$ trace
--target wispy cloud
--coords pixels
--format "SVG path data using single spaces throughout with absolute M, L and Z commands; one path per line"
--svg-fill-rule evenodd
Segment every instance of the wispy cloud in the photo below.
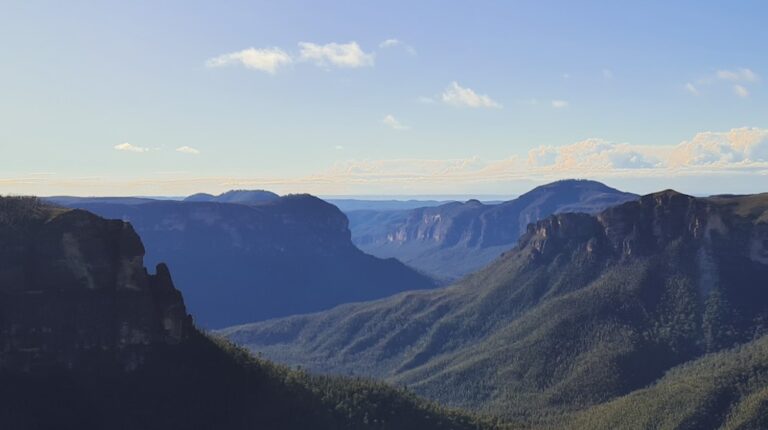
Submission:
M 249 69 L 261 71 L 272 74 L 274 74 L 282 67 L 290 64 L 294 61 L 288 53 L 277 47 L 260 49 L 250 48 L 239 51 L 226 54 L 210 59 L 206 62 L 206 66 L 213 68 L 234 65 L 241 65 Z
M 398 121 L 393 115 L 389 114 L 388 113 L 381 121 L 383 124 L 395 130 L 406 130 L 410 127 L 405 126 Z
M 271 74 L 276 73 L 287 66 L 297 62 L 309 62 L 324 68 L 336 67 L 341 68 L 350 68 L 369 67 L 374 65 L 374 53 L 365 53 L 356 41 L 345 43 L 336 43 L 318 44 L 307 42 L 300 42 L 298 46 L 299 50 L 297 54 L 292 54 L 279 47 L 263 48 L 250 48 L 217 56 L 206 61 L 206 67 L 215 68 L 234 65 L 240 65 L 252 70 L 256 70 Z
M 300 52 L 299 56 L 302 61 L 311 61 L 320 66 L 324 67 L 335 66 L 335 67 L 348 68 L 369 67 L 374 65 L 374 53 L 365 53 L 355 41 L 343 44 L 331 43 L 322 45 L 313 43 L 305 42 L 299 43 Z
M 760 82 L 761 78 L 756 72 L 748 68 L 739 68 L 730 70 L 726 69 L 719 70 L 714 73 L 704 77 L 696 81 L 698 86 L 694 86 L 691 82 L 685 84 L 686 91 L 694 95 L 699 95 L 701 87 L 730 84 L 732 90 L 735 95 L 741 98 L 746 98 L 750 96 L 750 91 L 749 86 Z
M 379 44 L 380 49 L 381 48 L 389 48 L 398 46 L 402 44 L 402 42 L 397 39 L 391 38 L 392 39 L 387 39 Z
M 553 108 L 558 109 L 563 109 L 569 106 L 569 105 L 568 101 L 562 100 L 552 100 L 551 104 Z
M 721 70 L 717 71 L 716 76 L 718 79 L 731 81 L 734 82 L 756 82 L 760 80 L 759 75 L 748 68 L 741 68 L 734 70 Z
M 393 48 L 397 47 L 401 47 L 406 50 L 409 54 L 413 55 L 417 55 L 416 49 L 409 45 L 404 43 L 398 39 L 391 38 L 385 40 L 379 44 L 379 47 L 383 49 Z
M 754 128 L 735 128 L 725 132 L 708 131 L 695 134 L 692 138 L 676 144 L 658 145 L 639 145 L 594 138 L 563 145 L 542 145 L 523 152 L 509 154 L 505 158 L 486 160 L 476 156 L 448 159 L 404 159 L 348 160 L 335 163 L 326 170 L 311 175 L 288 177 L 206 177 L 180 176 L 175 178 L 159 177 L 130 180 L 110 180 L 106 178 L 47 176 L 0 177 L 0 184 L 14 192 L 53 192 L 66 193 L 76 189 L 89 194 L 147 194 L 163 188 L 170 194 L 187 194 L 204 189 L 222 190 L 247 187 L 269 188 L 285 192 L 343 193 L 350 190 L 361 192 L 417 190 L 424 192 L 509 188 L 510 184 L 528 181 L 538 183 L 562 178 L 586 177 L 598 179 L 657 179 L 668 185 L 673 178 L 754 177 L 763 178 L 768 170 L 768 129 Z
M 612 79 L 614 76 L 614 74 L 612 70 L 606 68 L 602 70 L 602 74 L 605 79 Z
M 675 145 L 635 145 L 628 143 L 618 143 L 596 138 L 587 139 L 567 145 L 555 146 L 545 145 L 534 148 L 523 154 L 513 154 L 504 159 L 487 161 L 476 157 L 457 159 L 420 159 L 352 160 L 339 163 L 322 175 L 340 182 L 371 185 L 380 184 L 423 184 L 431 187 L 485 183 L 500 183 L 517 180 L 550 180 L 577 177 L 610 178 L 643 178 L 654 177 L 665 178 L 730 174 L 755 174 L 768 170 L 768 129 L 750 128 L 739 128 L 724 132 L 702 132 L 687 140 Z
M 445 90 L 441 96 L 441 100 L 448 105 L 459 107 L 478 108 L 495 108 L 499 109 L 503 106 L 489 97 L 488 95 L 478 94 L 470 88 L 461 87 L 455 80 Z
M 125 142 L 114 146 L 114 149 L 120 151 L 138 153 L 143 153 L 151 150 L 148 148 L 134 145 L 127 142 Z
M 750 94 L 748 89 L 741 85 L 737 84 L 733 86 L 734 93 L 740 97 L 745 98 L 749 97 Z
M 189 146 L 183 146 L 176 148 L 176 151 L 181 153 L 193 155 L 199 155 L 200 153 L 201 152 L 197 149 Z

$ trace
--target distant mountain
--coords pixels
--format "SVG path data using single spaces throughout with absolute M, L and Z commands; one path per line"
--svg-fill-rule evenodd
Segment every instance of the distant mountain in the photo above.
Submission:
M 341 306 L 329 311 L 235 327 L 221 331 L 234 341 L 273 359 L 318 371 L 382 377 L 447 405 L 472 408 L 546 427 L 573 428 L 578 421 L 582 428 L 719 428 L 729 420 L 764 423 L 767 418 L 765 348 L 768 323 L 768 195 L 697 198 L 667 190 L 607 209 L 596 215 L 562 212 L 528 226 L 516 247 L 484 269 L 447 288 L 423 292 L 412 292 L 373 302 Z M 731 428 L 762 428 L 756 425 Z
M 385 297 L 402 291 L 432 288 L 435 282 L 392 258 L 384 260 L 365 254 L 352 244 L 346 218 L 336 207 L 310 195 L 291 195 L 251 205 L 209 202 L 156 201 L 135 205 L 87 202 L 74 205 L 104 217 L 129 221 L 142 237 L 148 249 L 147 260 L 151 263 L 166 262 L 173 271 L 191 312 L 201 326 L 212 328 L 325 309 L 344 303 Z
M 63 206 L 75 206 L 80 204 L 93 203 L 124 204 L 128 205 L 148 203 L 157 200 L 153 198 L 135 197 L 86 197 L 64 196 L 45 197 L 43 200 L 50 203 Z
M 142 261 L 144 251 L 141 241 L 128 223 L 105 220 L 82 210 L 67 210 L 51 207 L 31 198 L 0 198 L 0 419 L 0 428 L 7 429 L 296 429 L 414 429 L 491 429 L 496 427 L 460 413 L 446 411 L 422 401 L 407 392 L 369 381 L 310 376 L 259 360 L 219 340 L 208 338 L 195 329 L 165 265 L 158 266 L 156 275 L 148 274 Z
M 483 267 L 514 245 L 528 224 L 556 213 L 575 212 L 596 213 L 610 206 L 637 199 L 636 195 L 619 191 L 598 182 L 583 180 L 564 180 L 538 187 L 513 200 L 497 204 L 484 204 L 477 200 L 470 200 L 464 203 L 454 202 L 438 206 L 393 212 L 367 211 L 348 212 L 353 241 L 363 251 L 382 258 L 394 257 L 417 269 L 438 279 L 453 280 L 466 275 Z
M 437 206 L 453 202 L 453 200 L 416 200 L 412 199 L 408 200 L 377 200 L 355 199 L 323 199 L 336 206 L 341 210 L 346 213 L 357 211 L 399 211 L 424 207 L 430 207 Z
M 272 192 L 263 190 L 231 190 L 216 196 L 205 193 L 194 194 L 184 199 L 184 201 L 191 202 L 211 202 L 227 203 L 256 204 L 276 200 L 280 198 L 280 196 Z

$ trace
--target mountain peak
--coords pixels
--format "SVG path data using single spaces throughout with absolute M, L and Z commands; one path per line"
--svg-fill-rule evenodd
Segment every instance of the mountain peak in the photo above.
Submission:
M 238 189 L 225 192 L 216 196 L 205 193 L 199 193 L 191 195 L 183 200 L 190 202 L 211 202 L 228 203 L 253 204 L 271 201 L 281 198 L 278 194 L 265 190 L 250 190 Z
M 605 192 L 622 193 L 618 190 L 598 181 L 586 179 L 562 179 L 538 186 L 523 195 L 528 194 L 535 194 L 544 191 L 552 191 L 557 190 L 561 191 L 572 190 L 576 190 L 598 192 Z
M 649 194 L 646 196 L 651 196 L 655 199 L 671 199 L 684 198 L 688 200 L 694 199 L 694 197 L 677 191 L 673 189 L 666 189 L 661 191 Z

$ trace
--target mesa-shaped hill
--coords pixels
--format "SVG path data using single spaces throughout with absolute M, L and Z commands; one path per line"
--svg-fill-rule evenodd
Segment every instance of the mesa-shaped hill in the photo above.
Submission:
M 143 265 L 144 247 L 129 223 L 103 219 L 82 210 L 69 210 L 48 206 L 33 198 L 0 198 L 0 419 L 0 429 L 70 428 L 85 429 L 376 429 L 488 429 L 497 427 L 457 412 L 448 412 L 420 400 L 408 392 L 369 381 L 311 376 L 254 358 L 243 351 L 201 334 L 194 326 L 165 266 L 159 266 L 156 275 L 148 274 Z
M 150 263 L 166 262 L 174 274 L 189 308 L 197 323 L 205 327 L 212 328 L 331 308 L 339 304 L 380 298 L 404 291 L 435 287 L 434 281 L 394 259 L 382 259 L 363 253 L 351 241 L 347 218 L 336 207 L 310 195 L 290 195 L 250 204 L 182 201 L 152 201 L 139 204 L 103 203 L 99 201 L 79 201 L 74 206 L 85 209 L 104 217 L 130 221 L 148 248 L 147 259 Z
M 231 190 L 218 195 L 213 195 L 205 193 L 199 193 L 186 197 L 183 201 L 192 202 L 209 202 L 228 203 L 251 204 L 257 204 L 277 200 L 281 197 L 278 194 L 264 190 Z
M 484 204 L 477 200 L 449 203 L 434 207 L 427 207 L 403 211 L 347 211 L 354 243 L 364 251 L 383 258 L 393 257 L 437 279 L 454 280 L 480 269 L 514 246 L 528 224 L 558 213 L 574 212 L 595 213 L 615 205 L 637 199 L 637 195 L 616 190 L 596 181 L 582 180 L 564 180 L 537 187 L 513 200 L 497 204 Z
M 675 378 L 661 379 L 666 372 L 704 356 L 746 344 L 765 335 L 768 321 L 768 195 L 697 198 L 666 190 L 593 214 L 561 213 L 529 225 L 517 246 L 486 268 L 449 287 L 432 291 L 404 293 L 385 300 L 341 306 L 329 311 L 235 327 L 223 331 L 231 340 L 276 360 L 323 372 L 377 376 L 406 386 L 423 395 L 448 405 L 473 408 L 528 422 L 553 424 L 603 404 L 604 422 L 595 416 L 582 418 L 588 422 L 609 423 L 633 407 L 633 402 L 622 398 L 653 400 L 640 390 L 658 381 L 658 393 L 668 384 L 674 388 Z M 655 403 L 656 410 L 673 418 L 682 404 L 716 429 L 732 408 L 757 408 L 757 419 L 765 416 L 764 393 L 758 389 L 731 390 L 718 398 L 716 383 L 697 397 L 681 389 L 668 395 L 678 403 Z M 755 354 L 742 367 L 753 381 L 766 381 L 767 370 Z M 709 376 L 695 375 L 698 382 Z

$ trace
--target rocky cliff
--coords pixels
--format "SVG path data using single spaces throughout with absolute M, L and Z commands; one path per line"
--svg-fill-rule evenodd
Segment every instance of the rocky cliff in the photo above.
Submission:
M 558 213 L 596 213 L 608 207 L 636 199 L 638 196 L 611 188 L 599 182 L 583 180 L 564 180 L 538 187 L 513 200 L 497 204 L 484 204 L 476 200 L 472 200 L 404 211 L 349 213 L 354 241 L 362 250 L 381 257 L 394 257 L 437 278 L 451 280 L 475 271 L 494 260 L 501 253 L 513 247 L 528 224 Z
M 380 259 L 363 253 L 352 243 L 347 218 L 338 208 L 312 195 L 291 195 L 255 204 L 180 201 L 157 201 L 132 205 L 95 202 L 78 202 L 77 206 L 105 217 L 126 220 L 134 226 L 149 250 L 146 261 L 166 262 L 171 269 L 197 325 L 212 328 L 325 309 L 343 303 L 381 298 L 402 291 L 435 287 L 435 282 L 394 259 Z
M 37 367 L 63 366 L 67 368 L 86 367 L 107 363 L 129 369 L 138 367 L 148 350 L 159 344 L 175 344 L 181 342 L 192 329 L 191 318 L 187 315 L 181 294 L 175 289 L 166 265 L 157 265 L 156 274 L 149 274 L 143 265 L 144 247 L 131 226 L 123 221 L 105 220 L 83 210 L 68 210 L 47 206 L 32 198 L 0 198 L 0 306 L 0 369 L 33 371 Z

